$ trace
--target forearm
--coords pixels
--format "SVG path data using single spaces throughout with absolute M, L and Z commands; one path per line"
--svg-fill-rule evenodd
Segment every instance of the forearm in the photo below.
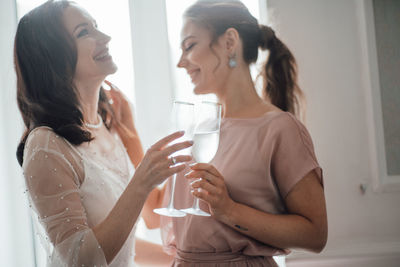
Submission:
M 284 203 L 287 210 L 288 214 L 273 214 L 261 211 L 239 203 L 235 202 L 230 196 L 223 177 L 213 165 L 201 163 L 198 163 L 191 166 L 192 171 L 184 176 L 189 179 L 202 178 L 190 183 L 193 189 L 192 194 L 208 203 L 210 210 L 214 218 L 224 223 L 238 231 L 268 245 L 283 249 L 294 248 L 300 248 L 310 250 L 316 252 L 320 252 L 326 244 L 328 231 L 324 193 L 323 188 L 315 172 L 311 171 L 298 182 L 284 198 Z
M 108 263 L 110 263 L 120 250 L 128 237 L 139 216 L 149 190 L 145 190 L 133 180 L 127 187 L 109 214 L 104 221 L 97 225 L 92 229 L 96 237 L 98 242 L 102 249 Z
M 150 147 L 140 164 L 130 182 L 105 220 L 100 224 L 93 228 L 96 237 L 100 245 L 103 249 L 107 262 L 111 262 L 126 240 L 139 216 L 143 206 L 149 193 L 167 178 L 174 174 L 180 172 L 185 168 L 183 164 L 172 166 L 170 155 L 180 150 L 190 147 L 194 143 L 187 141 L 168 146 L 167 145 L 178 138 L 182 137 L 183 132 L 176 132 L 160 140 Z M 177 163 L 183 163 L 192 159 L 188 156 L 180 156 Z
M 160 226 L 160 215 L 157 214 L 152 211 L 157 208 L 161 208 L 164 195 L 166 189 L 166 185 L 164 185 L 161 189 L 159 188 L 155 188 L 149 195 L 147 199 L 143 208 L 142 214 L 142 218 L 143 218 L 147 227 L 147 228 L 152 229 L 159 228 Z
M 293 248 L 298 248 L 310 250 L 314 252 L 320 252 L 324 245 L 325 235 L 313 222 L 302 216 L 293 214 L 274 214 L 266 213 L 238 203 L 233 203 L 227 214 L 221 218 L 219 220 L 243 234 L 251 237 L 261 242 L 275 247 L 284 249 Z

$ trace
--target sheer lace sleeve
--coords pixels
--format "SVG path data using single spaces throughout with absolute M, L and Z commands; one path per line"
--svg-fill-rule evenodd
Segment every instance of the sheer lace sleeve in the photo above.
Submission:
M 28 138 L 25 149 L 23 168 L 30 203 L 39 223 L 44 231 L 44 237 L 48 245 L 48 266 L 108 266 L 102 250 L 98 243 L 94 234 L 88 225 L 85 209 L 82 204 L 79 191 L 83 169 L 80 160 L 68 143 L 63 138 L 59 137 L 49 128 L 40 127 L 32 132 Z

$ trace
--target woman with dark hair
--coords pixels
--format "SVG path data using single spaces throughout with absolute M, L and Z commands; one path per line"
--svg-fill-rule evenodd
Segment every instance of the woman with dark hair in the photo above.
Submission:
M 165 248 L 176 253 L 173 266 L 277 266 L 272 256 L 286 254 L 292 249 L 304 249 L 319 253 L 323 249 L 327 240 L 327 220 L 323 187 L 322 171 L 316 159 L 310 135 L 298 118 L 302 94 L 297 84 L 295 59 L 287 47 L 277 37 L 270 27 L 259 24 L 240 1 L 198 1 L 185 11 L 182 33 L 182 55 L 177 66 L 185 69 L 192 80 L 195 94 L 215 93 L 223 107 L 223 119 L 221 124 L 219 148 L 216 155 L 210 164 L 199 163 L 192 165 L 190 172 L 185 175 L 188 180 L 177 178 L 175 207 L 184 209 L 192 206 L 194 196 L 202 200 L 200 207 L 211 213 L 212 217 L 207 217 L 188 215 L 183 218 L 161 218 L 161 229 Z M 269 54 L 261 74 L 264 78 L 264 98 L 258 96 L 250 72 L 249 65 L 257 60 L 259 49 L 268 50 Z M 165 205 L 168 200 L 159 189 L 151 193 L 151 203 L 156 207 Z M 157 218 L 146 209 L 143 217 L 150 223 Z
M 23 169 L 30 203 L 37 216 L 37 228 L 43 235 L 48 254 L 48 266 L 132 266 L 134 262 L 134 236 L 136 222 L 147 197 L 151 190 L 171 175 L 182 170 L 184 166 L 175 164 L 191 160 L 190 156 L 169 157 L 173 152 L 192 146 L 191 141 L 168 146 L 170 142 L 182 136 L 180 131 L 158 141 L 144 154 L 135 127 L 131 111 L 127 101 L 117 89 L 109 83 L 112 89 L 106 94 L 102 84 L 107 75 L 114 73 L 117 68 L 108 52 L 109 37 L 98 30 L 95 20 L 84 10 L 70 1 L 48 1 L 30 12 L 21 19 L 16 32 L 14 57 L 17 76 L 17 100 L 26 128 L 17 152 L 17 158 Z

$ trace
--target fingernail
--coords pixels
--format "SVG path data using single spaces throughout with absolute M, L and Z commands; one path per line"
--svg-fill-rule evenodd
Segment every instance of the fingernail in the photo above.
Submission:
M 180 134 L 184 134 L 186 132 L 183 130 L 178 132 Z
M 193 142 L 195 141 L 191 140 L 187 142 L 190 143 L 192 145 L 195 143 Z
M 196 165 L 198 163 L 193 163 L 189 164 L 189 167 L 192 167 Z

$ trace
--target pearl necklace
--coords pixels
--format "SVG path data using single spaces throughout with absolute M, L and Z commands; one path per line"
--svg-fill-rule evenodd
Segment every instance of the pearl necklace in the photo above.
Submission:
M 103 121 L 100 115 L 98 114 L 97 113 L 99 122 L 96 124 L 85 123 L 85 126 L 89 128 L 97 129 L 101 127 L 103 123 Z

